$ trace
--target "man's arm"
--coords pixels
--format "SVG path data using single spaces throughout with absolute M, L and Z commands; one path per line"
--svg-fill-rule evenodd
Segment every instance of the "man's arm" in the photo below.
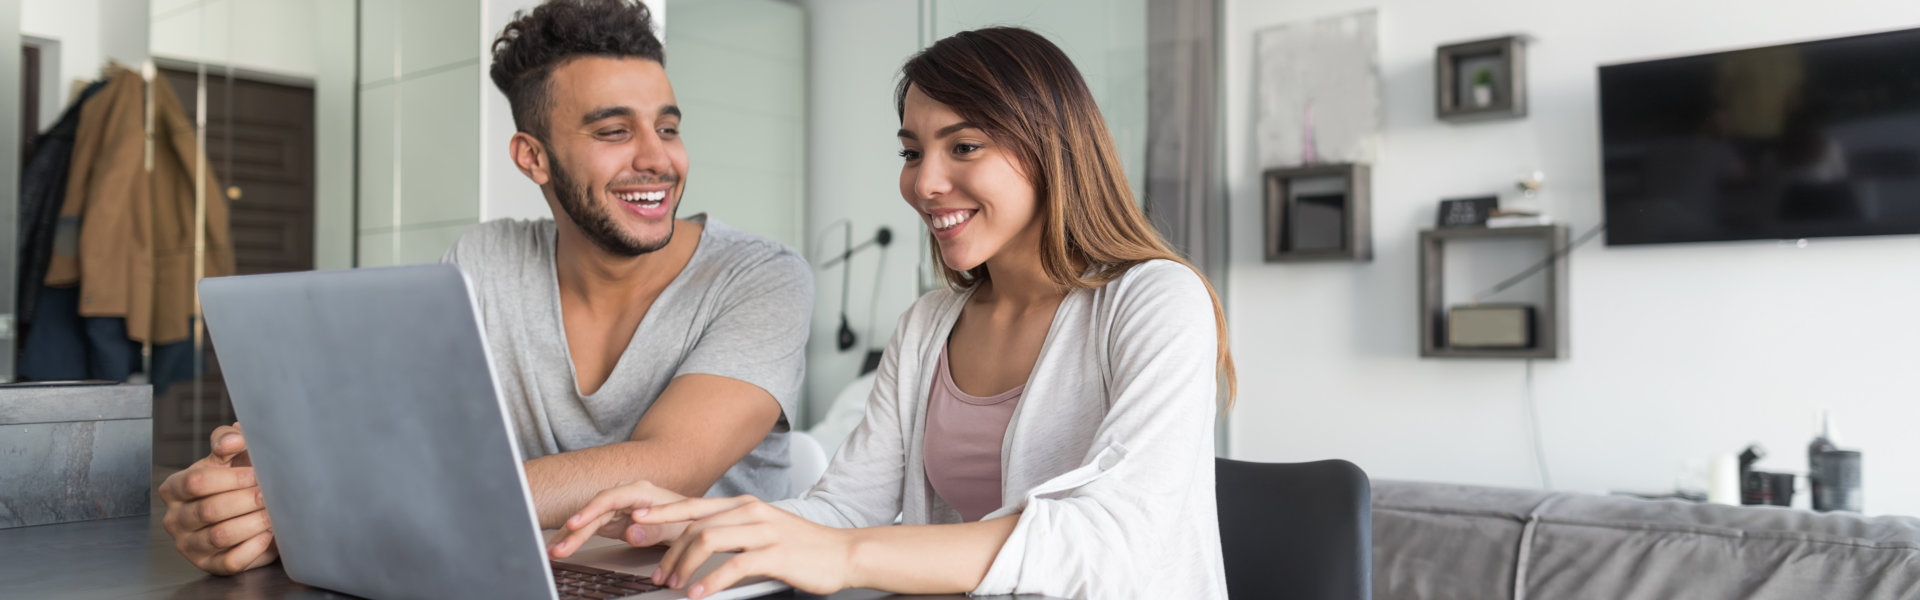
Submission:
M 689 374 L 675 378 L 642 417 L 628 441 L 547 456 L 527 461 L 524 466 L 542 529 L 558 528 L 599 492 L 627 483 L 645 481 L 690 497 L 702 497 L 721 475 L 760 443 L 777 423 L 783 410 L 771 394 L 759 387 L 733 378 L 704 374 Z

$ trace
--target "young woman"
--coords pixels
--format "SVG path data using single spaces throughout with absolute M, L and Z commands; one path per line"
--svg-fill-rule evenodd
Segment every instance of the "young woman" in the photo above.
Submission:
M 553 556 L 569 556 L 596 530 L 639 544 L 672 543 L 655 580 L 702 598 L 746 576 L 766 575 L 818 594 L 857 586 L 909 593 L 1042 594 L 1069 598 L 1226 597 L 1213 491 L 1214 420 L 1220 377 L 1232 388 L 1233 371 L 1218 303 L 1203 278 L 1165 246 L 1136 205 L 1103 120 L 1079 72 L 1057 46 L 1026 29 L 994 28 L 961 33 L 937 43 L 906 63 L 895 100 L 901 121 L 902 196 L 927 224 L 950 289 L 928 293 L 902 317 L 882 361 L 864 421 L 839 451 L 819 484 L 799 498 L 768 504 L 750 497 L 688 499 L 642 482 L 605 491 L 566 523 L 570 532 L 551 547 Z M 692 580 L 695 568 L 720 550 L 742 552 L 699 581 Z

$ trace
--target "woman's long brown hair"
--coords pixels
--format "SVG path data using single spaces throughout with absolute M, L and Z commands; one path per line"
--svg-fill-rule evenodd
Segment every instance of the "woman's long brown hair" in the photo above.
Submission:
M 1042 220 L 1040 258 L 1044 272 L 1056 285 L 1084 289 L 1101 287 L 1142 262 L 1163 258 L 1194 268 L 1167 245 L 1136 204 L 1105 122 L 1081 74 L 1062 50 L 1041 35 L 1022 28 L 996 27 L 957 33 L 918 53 L 905 64 L 896 92 L 896 110 L 904 117 L 905 98 L 910 86 L 947 107 L 1014 151 L 1036 188 L 1037 213 Z M 1228 386 L 1227 402 L 1230 407 L 1238 388 L 1219 296 L 1196 268 L 1212 299 L 1217 332 L 1217 370 Z M 946 266 L 935 244 L 932 259 L 950 285 L 961 289 L 989 279 L 985 264 L 963 273 Z

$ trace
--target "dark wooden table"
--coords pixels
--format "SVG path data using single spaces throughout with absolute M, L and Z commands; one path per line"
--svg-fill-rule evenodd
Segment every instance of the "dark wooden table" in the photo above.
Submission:
M 210 576 L 191 565 L 177 553 L 161 525 L 163 506 L 156 498 L 152 515 L 0 530 L 0 598 L 22 600 L 156 598 L 185 600 L 214 599 L 225 600 L 355 598 L 350 596 L 292 582 L 278 563 L 231 577 Z M 935 596 L 902 596 L 869 590 L 849 590 L 824 597 L 790 591 L 768 597 L 843 600 L 874 600 L 883 598 L 968 599 L 963 595 Z

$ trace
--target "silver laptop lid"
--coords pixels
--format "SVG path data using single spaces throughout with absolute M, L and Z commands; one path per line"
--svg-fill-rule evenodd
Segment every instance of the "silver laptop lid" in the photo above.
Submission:
M 256 469 L 285 569 L 294 581 L 372 598 L 554 597 L 554 588 L 521 465 L 495 385 L 484 338 L 464 274 L 451 264 L 217 278 L 200 283 L 205 317 Z

